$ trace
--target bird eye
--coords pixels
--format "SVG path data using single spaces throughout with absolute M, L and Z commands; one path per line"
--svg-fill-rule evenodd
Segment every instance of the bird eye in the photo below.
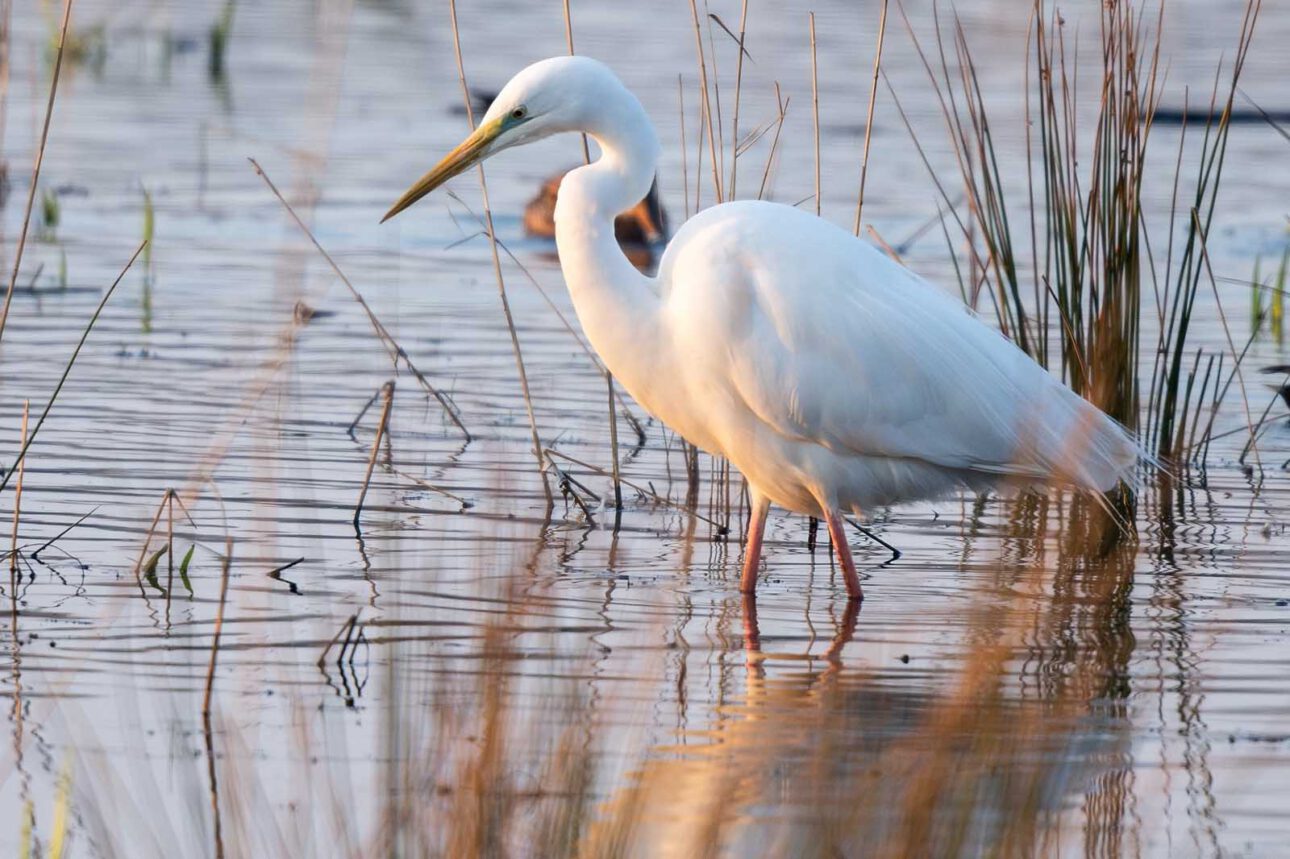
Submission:
M 527 107 L 521 106 L 514 109 L 511 113 L 511 117 L 517 120 L 524 119 L 527 115 Z

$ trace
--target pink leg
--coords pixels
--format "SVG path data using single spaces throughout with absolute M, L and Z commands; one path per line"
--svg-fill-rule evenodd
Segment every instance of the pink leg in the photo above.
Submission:
M 760 637 L 755 594 L 745 593 L 743 597 L 744 619 L 745 648 L 749 655 L 751 661 L 752 656 L 760 652 Z
M 864 600 L 863 593 L 860 582 L 849 547 L 841 514 L 830 510 L 827 515 L 827 523 L 831 539 L 838 562 L 842 569 L 845 583 L 849 598 L 856 601 Z
M 765 671 L 760 646 L 760 638 L 757 615 L 755 594 L 745 592 L 743 596 L 744 614 L 744 634 L 745 659 L 749 674 L 749 681 L 763 679 Z
M 762 551 L 763 537 L 769 505 L 769 501 L 763 497 L 753 496 L 751 514 L 745 548 L 745 555 L 741 581 L 741 592 L 745 594 L 755 594 L 757 579 Z

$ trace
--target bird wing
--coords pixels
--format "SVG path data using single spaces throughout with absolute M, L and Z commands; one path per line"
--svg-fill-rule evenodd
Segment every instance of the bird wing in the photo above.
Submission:
M 1055 379 L 999 333 L 972 316 L 963 305 L 850 234 L 788 206 L 744 203 L 717 207 L 729 211 L 699 220 L 693 235 L 685 237 L 664 275 L 672 287 L 668 306 L 685 308 L 687 319 L 676 325 L 682 353 L 708 380 L 726 379 L 726 395 L 780 435 L 856 454 L 918 459 L 948 468 L 1038 477 L 1061 476 L 1086 485 L 1113 485 L 1124 465 L 1125 445 L 1134 446 L 1122 429 Z M 1084 426 L 1096 455 L 1071 457 L 1071 443 Z

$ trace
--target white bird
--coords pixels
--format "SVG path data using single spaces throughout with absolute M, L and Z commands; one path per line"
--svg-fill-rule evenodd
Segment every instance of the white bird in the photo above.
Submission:
M 633 268 L 615 241 L 614 218 L 646 196 L 655 175 L 660 143 L 640 102 L 604 64 L 585 57 L 557 57 L 527 66 L 504 87 L 472 134 L 408 190 L 381 220 L 387 220 L 471 165 L 506 149 L 563 132 L 585 132 L 599 144 L 600 158 L 563 178 L 554 215 L 560 264 L 581 325 L 607 367 L 641 406 L 699 448 L 731 461 L 748 481 L 751 503 L 741 589 L 754 593 L 769 504 L 825 520 L 851 599 L 864 598 L 843 527 L 843 514 L 988 484 L 1001 478 L 1016 482 L 1052 481 L 1090 490 L 1110 490 L 1135 467 L 1141 448 L 1121 426 L 1064 385 L 959 302 L 844 230 L 788 205 L 755 201 L 728 202 L 705 209 L 686 222 L 666 248 L 655 279 Z

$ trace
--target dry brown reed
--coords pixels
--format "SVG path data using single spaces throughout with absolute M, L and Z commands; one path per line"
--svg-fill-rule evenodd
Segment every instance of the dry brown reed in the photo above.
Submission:
M 622 496 L 620 470 L 620 461 L 615 389 L 612 373 L 604 366 L 604 373 L 608 394 L 608 414 L 613 486 L 614 486 L 615 528 L 619 527 L 621 520 Z M 575 54 L 570 0 L 563 0 L 563 10 L 567 49 L 570 56 Z M 591 160 L 588 138 L 585 133 L 580 135 L 585 164 L 590 164 Z
M 731 199 L 737 199 L 737 170 L 738 158 L 743 147 L 739 135 L 739 127 L 744 61 L 747 54 L 745 43 L 749 0 L 742 0 L 738 33 L 735 37 L 737 48 L 734 100 L 732 116 L 731 151 L 731 165 L 729 183 L 729 195 Z
M 3 306 L 0 310 L 0 340 L 4 333 L 29 231 L 32 212 L 38 185 L 63 62 L 68 29 L 70 23 L 73 0 L 64 0 L 63 10 L 55 59 L 40 139 L 35 153 L 29 190 L 10 279 Z M 5 50 L 6 76 L 7 81 L 8 51 L 7 45 Z M 8 26 L 6 22 L 5 36 L 8 40 Z
M 0 493 L 6 488 L 15 469 L 22 463 L 58 398 L 84 345 L 107 303 L 124 277 L 148 243 L 143 241 L 136 249 L 117 277 L 105 292 L 94 312 L 89 319 L 60 376 L 59 380 L 44 407 L 31 432 L 23 443 L 13 463 L 0 479 Z
M 713 187 L 716 203 L 724 202 L 725 198 L 718 155 L 718 138 L 708 74 L 708 60 L 703 45 L 701 23 L 696 0 L 690 0 L 696 49 L 696 60 L 699 73 L 701 93 L 700 105 L 701 113 L 699 151 L 702 155 L 702 144 L 705 130 L 711 164 Z M 696 190 L 695 213 L 700 209 L 700 201 L 698 189 L 701 184 L 696 177 Z M 701 162 L 697 170 L 702 172 Z
M 809 12 L 808 17 L 811 71 L 812 114 L 814 137 L 814 195 L 815 213 L 818 217 L 821 213 L 822 202 L 821 191 L 821 156 L 819 106 L 818 70 L 817 61 L 817 44 L 814 12 Z
M 212 641 L 205 679 L 201 714 L 212 820 L 213 853 L 217 859 L 223 859 L 225 854 L 220 797 L 212 719 L 214 685 L 227 602 L 230 573 L 233 556 L 233 539 L 230 534 L 225 541 L 225 549 L 221 562 L 221 581 L 218 601 L 212 634 Z
M 486 180 L 486 176 L 482 162 L 477 162 L 475 166 L 480 185 L 483 216 L 490 245 L 494 273 L 498 287 L 500 301 L 511 342 L 516 367 L 529 424 L 534 456 L 541 476 L 544 495 L 548 511 L 553 507 L 553 498 L 542 453 L 543 447 L 539 433 L 520 342 L 511 311 L 503 275 Z M 473 106 L 464 66 L 455 0 L 448 0 L 456 66 L 469 125 L 472 131 L 475 125 Z
M 394 380 L 389 380 L 381 389 L 383 404 L 378 421 L 369 457 L 367 462 L 365 475 L 355 507 L 352 521 L 356 530 L 360 530 L 360 521 L 364 504 L 369 488 L 382 441 L 386 434 L 393 404 L 395 385 Z
M 161 553 L 173 551 L 173 545 L 169 544 L 150 559 L 148 553 L 152 540 L 161 521 L 161 517 L 171 500 L 174 493 L 173 489 L 168 488 L 164 492 L 151 521 L 134 568 L 136 579 L 142 592 L 142 575 L 146 568 L 155 568 L 155 563 L 159 560 Z
M 776 102 L 778 109 L 775 124 L 775 129 L 768 152 L 758 193 L 757 199 L 764 199 L 766 194 L 771 172 L 779 146 L 781 133 L 788 109 L 790 98 L 783 97 L 778 82 L 775 85 Z
M 570 56 L 574 57 L 575 53 L 570 0 L 563 0 L 563 14 L 567 51 Z M 580 135 L 584 159 L 584 163 L 590 164 L 591 158 L 588 137 L 585 133 Z
M 872 78 L 867 110 L 857 203 L 853 234 L 860 235 L 870 149 L 878 83 L 885 37 L 888 7 L 888 0 L 883 0 L 879 23 Z

